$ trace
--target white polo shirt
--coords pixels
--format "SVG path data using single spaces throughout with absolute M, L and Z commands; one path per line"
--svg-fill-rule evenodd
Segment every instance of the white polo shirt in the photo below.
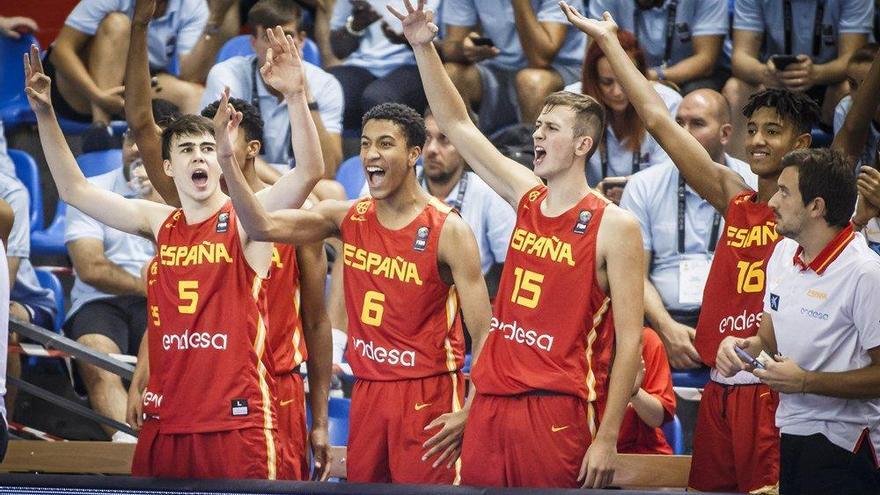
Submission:
M 863 368 L 872 363 L 867 350 L 880 346 L 880 305 L 876 302 L 880 289 L 880 259 L 850 226 L 831 241 L 809 266 L 803 266 L 800 246 L 792 239 L 783 239 L 777 244 L 766 269 L 767 285 L 763 309 L 771 316 L 779 353 L 788 357 L 807 371 L 841 372 Z M 880 399 L 854 400 L 811 394 L 781 394 L 776 416 L 776 424 L 782 433 L 802 436 L 820 433 L 842 448 L 853 452 L 865 428 L 875 432 L 872 439 L 876 451 L 880 446 L 880 426 Z

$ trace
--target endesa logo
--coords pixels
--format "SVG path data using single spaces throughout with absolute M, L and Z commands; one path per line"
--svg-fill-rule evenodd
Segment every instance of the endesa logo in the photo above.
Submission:
M 527 330 L 519 326 L 515 319 L 512 323 L 500 322 L 497 318 L 493 317 L 491 321 L 490 332 L 501 331 L 504 338 L 511 341 L 533 347 L 549 352 L 552 347 L 554 337 L 548 334 L 543 334 L 536 330 Z
M 160 408 L 163 399 L 163 395 L 154 393 L 147 390 L 144 394 L 143 399 L 143 405 L 146 407 L 152 406 L 156 408 Z
M 398 349 L 389 349 L 376 345 L 372 341 L 366 342 L 360 339 L 353 338 L 355 352 L 360 352 L 360 355 L 378 363 L 386 363 L 393 366 L 415 367 L 416 351 L 408 350 L 406 351 Z
M 828 320 L 831 316 L 827 313 L 825 313 L 811 309 L 802 307 L 800 310 L 800 314 L 807 317 L 824 321 Z
M 739 331 L 745 331 L 756 326 L 760 323 L 763 313 L 750 314 L 745 309 L 742 314 L 723 317 L 719 323 L 719 332 L 721 333 Z
M 210 349 L 226 351 L 227 347 L 227 335 L 224 333 L 192 332 L 187 329 L 183 334 L 179 335 L 171 334 L 162 335 L 162 343 L 163 349 L 167 351 L 172 350 Z

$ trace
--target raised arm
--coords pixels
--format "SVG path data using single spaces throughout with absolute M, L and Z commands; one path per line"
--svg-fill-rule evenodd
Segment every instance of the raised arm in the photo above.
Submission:
M 266 208 L 271 211 L 284 208 L 300 208 L 317 182 L 324 176 L 324 163 L 317 129 L 308 106 L 303 64 L 294 40 L 290 35 L 286 35 L 280 27 L 265 29 L 271 46 L 267 51 L 266 62 L 260 70 L 264 81 L 283 94 L 287 105 L 291 126 L 291 140 L 294 154 L 297 158 L 297 166 L 286 173 L 265 192 L 261 194 L 261 200 Z
M 472 343 L 472 366 L 476 363 L 485 338 L 488 333 L 491 316 L 491 309 L 485 281 L 482 275 L 478 246 L 470 228 L 458 215 L 450 214 L 443 227 L 439 242 L 438 261 L 449 268 L 450 274 L 456 290 L 465 326 L 470 334 Z M 432 464 L 435 468 L 446 462 L 446 468 L 450 468 L 459 457 L 463 431 L 472 400 L 476 393 L 476 388 L 471 384 L 469 395 L 461 411 L 444 414 L 428 424 L 427 429 L 443 426 L 438 432 L 425 442 L 426 458 L 439 454 Z
M 626 94 L 647 129 L 669 155 L 690 185 L 720 212 L 725 213 L 729 202 L 734 196 L 749 187 L 737 173 L 725 166 L 715 163 L 700 143 L 684 129 L 676 123 L 662 100 L 654 90 L 651 84 L 635 66 L 620 44 L 617 37 L 617 26 L 607 12 L 603 21 L 588 19 L 564 2 L 560 2 L 562 7 L 571 23 L 585 33 L 601 47 Z
M 865 147 L 873 115 L 880 104 L 880 57 L 875 57 L 870 69 L 864 80 L 859 85 L 852 97 L 852 106 L 841 128 L 835 136 L 831 148 L 839 151 L 855 163 L 859 160 Z
M 408 15 L 401 14 L 389 5 L 388 9 L 403 22 L 403 31 L 413 49 L 429 105 L 440 127 L 474 171 L 511 205 L 516 208 L 523 194 L 541 182 L 531 171 L 500 153 L 469 119 L 465 103 L 447 74 L 432 42 L 439 28 L 433 22 L 433 12 L 424 10 L 424 0 L 419 0 L 417 8 L 413 8 L 409 0 L 405 0 Z
M 99 221 L 118 230 L 152 239 L 155 231 L 172 209 L 166 205 L 162 205 L 151 201 L 126 199 L 119 195 L 100 188 L 88 182 L 79 168 L 60 128 L 51 103 L 50 92 L 50 79 L 45 75 L 36 45 L 32 45 L 30 54 L 24 54 L 24 62 L 26 82 L 26 93 L 31 106 L 36 115 L 40 139 L 46 159 L 62 200 Z
M 229 102 L 228 88 L 223 94 L 220 104 L 214 118 L 214 125 L 217 144 L 217 157 L 231 197 L 242 226 L 249 239 L 256 241 L 277 242 L 299 245 L 319 241 L 338 233 L 338 227 L 347 210 L 346 203 L 335 201 L 320 202 L 313 210 L 301 210 L 287 209 L 268 212 L 249 186 L 233 153 L 232 146 L 243 115 L 236 111 Z
M 149 23 L 153 16 L 155 8 L 155 0 L 137 0 L 131 26 L 130 36 L 125 73 L 125 109 L 126 119 L 144 163 L 145 169 L 154 188 L 168 205 L 180 207 L 180 199 L 172 178 L 164 172 L 161 145 L 161 131 L 155 122 L 151 103 L 152 93 L 147 44 L 147 38 Z

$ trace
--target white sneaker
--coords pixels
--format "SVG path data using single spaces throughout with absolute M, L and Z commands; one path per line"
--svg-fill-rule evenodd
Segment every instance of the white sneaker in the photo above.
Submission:
M 111 441 L 117 443 L 137 443 L 137 437 L 131 435 L 125 432 L 118 431 L 112 435 Z

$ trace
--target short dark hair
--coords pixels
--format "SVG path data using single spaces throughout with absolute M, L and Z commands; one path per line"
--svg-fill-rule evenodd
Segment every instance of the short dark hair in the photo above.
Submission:
M 257 26 L 265 28 L 270 28 L 281 25 L 287 24 L 292 22 L 296 24 L 299 31 L 302 18 L 302 11 L 300 6 L 293 0 L 260 0 L 248 11 L 247 22 L 256 35 Z
M 779 117 L 792 123 L 800 134 L 809 133 L 814 126 L 820 121 L 821 112 L 819 107 L 813 99 L 803 93 L 798 93 L 776 88 L 761 91 L 752 95 L 743 109 L 743 116 L 750 117 L 760 108 L 774 108 Z
M 853 167 L 840 152 L 826 148 L 800 149 L 791 151 L 784 156 L 782 162 L 783 167 L 797 167 L 799 173 L 798 186 L 804 205 L 818 197 L 824 200 L 826 209 L 824 217 L 829 226 L 844 227 L 848 225 L 853 214 L 857 198 L 856 175 Z
M 186 114 L 169 122 L 167 126 L 163 129 L 161 137 L 162 147 L 162 159 L 170 159 L 170 152 L 172 140 L 177 136 L 188 135 L 195 135 L 208 133 L 213 136 L 214 130 L 212 121 L 200 115 Z
M 230 98 L 229 101 L 237 111 L 243 113 L 243 119 L 240 125 L 244 132 L 245 136 L 248 141 L 257 140 L 262 144 L 264 135 L 264 123 L 261 117 L 260 111 L 250 103 L 242 99 L 236 98 Z M 202 110 L 201 115 L 209 119 L 213 119 L 219 106 L 219 100 L 216 100 Z
M 151 103 L 154 120 L 160 128 L 166 127 L 170 121 L 180 117 L 181 113 L 179 107 L 175 104 L 167 100 L 159 98 L 155 98 Z
M 847 64 L 868 64 L 872 63 L 877 55 L 880 46 L 876 43 L 869 43 L 856 50 L 850 57 Z
M 426 131 L 424 118 L 412 108 L 406 105 L 398 103 L 383 103 L 373 107 L 364 114 L 362 120 L 362 128 L 369 120 L 387 120 L 392 122 L 398 126 L 403 132 L 407 141 L 407 145 L 411 147 L 415 146 L 423 148 L 426 138 Z

